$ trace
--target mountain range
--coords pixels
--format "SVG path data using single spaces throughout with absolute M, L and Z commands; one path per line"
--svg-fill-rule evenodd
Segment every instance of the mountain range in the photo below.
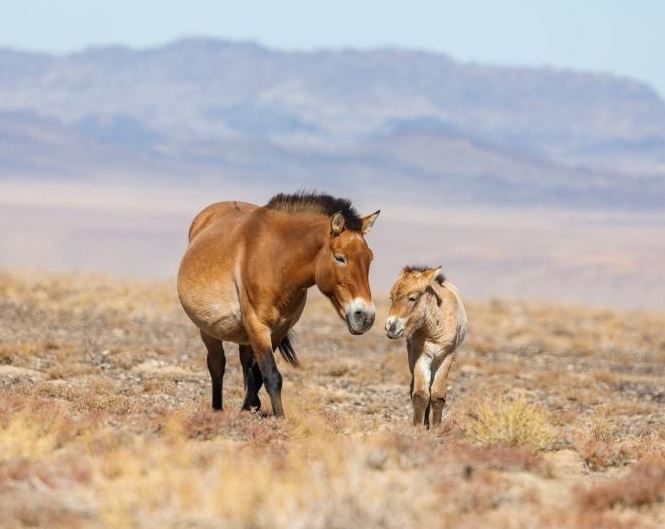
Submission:
M 606 74 L 536 68 L 517 68 L 461 63 L 441 54 L 393 49 L 294 52 L 274 50 L 252 43 L 192 38 L 149 49 L 105 47 L 59 56 L 0 48 L 0 179 L 67 180 L 217 185 L 226 181 L 280 184 L 283 188 L 361 188 L 434 202 L 444 196 L 463 203 L 517 204 L 604 208 L 653 209 L 665 206 L 665 104 L 656 92 L 642 82 Z

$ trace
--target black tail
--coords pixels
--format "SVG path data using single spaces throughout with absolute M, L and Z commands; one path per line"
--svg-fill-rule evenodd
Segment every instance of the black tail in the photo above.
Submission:
M 291 366 L 296 367 L 301 366 L 297 357 L 291 341 L 293 334 L 290 330 L 278 346 L 282 356 Z

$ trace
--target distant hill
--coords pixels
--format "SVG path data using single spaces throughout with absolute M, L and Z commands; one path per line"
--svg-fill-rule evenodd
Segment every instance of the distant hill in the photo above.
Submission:
M 394 49 L 331 51 L 301 53 L 274 51 L 254 44 L 205 39 L 187 39 L 154 49 L 135 50 L 122 47 L 96 48 L 62 57 L 0 49 L 0 178 L 155 179 L 171 182 L 203 182 L 219 179 L 281 180 L 285 186 L 326 187 L 345 183 L 417 192 L 431 199 L 446 192 L 465 202 L 606 207 L 653 208 L 665 206 L 665 104 L 651 88 L 639 82 L 607 75 L 546 69 L 494 67 L 456 62 L 443 55 Z

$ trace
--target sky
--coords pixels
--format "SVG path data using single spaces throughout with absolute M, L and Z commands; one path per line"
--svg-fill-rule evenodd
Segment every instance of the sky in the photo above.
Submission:
M 121 44 L 137 47 L 155 46 L 185 36 L 208 36 L 255 41 L 273 47 L 294 50 L 329 48 L 369 48 L 387 46 L 443 52 L 458 60 L 505 65 L 548 66 L 608 72 L 646 81 L 665 97 L 665 0 L 330 0 L 326 2 L 308 0 L 0 0 L 0 46 L 56 53 L 65 53 L 95 45 Z

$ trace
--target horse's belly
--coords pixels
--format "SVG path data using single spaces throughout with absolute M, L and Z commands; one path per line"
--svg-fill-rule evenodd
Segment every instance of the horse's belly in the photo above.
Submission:
M 241 344 L 247 344 L 249 341 L 242 319 L 239 302 L 233 303 L 219 303 L 213 304 L 210 308 L 210 312 L 205 325 L 202 329 L 207 333 L 221 340 L 230 341 Z
M 209 335 L 224 341 L 231 341 L 236 343 L 245 344 L 249 341 L 243 322 L 239 301 L 234 289 L 226 294 L 220 293 L 213 298 L 206 296 L 198 299 L 188 300 L 182 300 L 184 309 L 192 321 L 204 332 Z

